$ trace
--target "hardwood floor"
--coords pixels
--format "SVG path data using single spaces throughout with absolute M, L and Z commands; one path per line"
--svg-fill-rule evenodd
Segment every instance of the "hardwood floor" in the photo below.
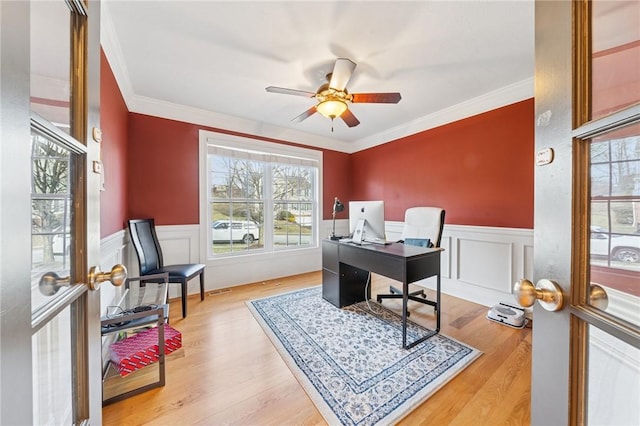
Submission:
M 233 288 L 229 291 L 216 293 L 209 292 L 201 303 L 197 294 L 189 298 L 189 316 L 182 320 L 179 300 L 171 300 L 170 324 L 183 333 L 183 351 L 167 357 L 165 386 L 103 408 L 103 424 L 108 425 L 321 425 L 326 423 L 244 304 L 249 300 L 320 284 L 321 272 L 306 274 Z M 400 425 L 528 425 L 530 421 L 531 329 L 518 330 L 486 320 L 487 307 L 442 294 L 442 333 L 479 349 L 484 354 L 401 421 Z M 429 306 L 410 303 L 411 319 L 428 327 L 434 324 L 433 309 Z M 372 281 L 372 294 L 387 293 L 390 280 L 375 274 Z M 400 311 L 401 301 L 385 300 L 384 305 Z

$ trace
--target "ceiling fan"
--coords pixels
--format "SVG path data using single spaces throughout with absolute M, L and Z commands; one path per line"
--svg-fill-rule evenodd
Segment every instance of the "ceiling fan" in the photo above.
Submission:
M 355 62 L 345 58 L 337 58 L 332 73 L 327 74 L 327 82 L 318 88 L 315 93 L 307 91 L 270 86 L 265 88 L 267 92 L 286 94 L 315 98 L 319 102 L 292 120 L 293 122 L 300 122 L 317 112 L 332 120 L 339 117 L 351 128 L 361 123 L 348 108 L 348 103 L 398 103 L 401 99 L 400 93 L 350 93 L 346 90 L 346 86 L 356 66 Z

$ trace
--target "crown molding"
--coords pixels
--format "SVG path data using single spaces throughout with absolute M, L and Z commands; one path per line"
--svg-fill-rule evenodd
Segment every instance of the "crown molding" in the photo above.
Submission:
M 447 124 L 531 98 L 534 96 L 534 79 L 532 77 L 457 104 L 372 136 L 359 140 L 352 144 L 352 153 L 366 149 Z
M 128 110 L 131 110 L 130 104 L 130 100 L 134 95 L 133 87 L 130 80 L 129 74 L 119 41 L 116 35 L 111 15 L 109 9 L 108 2 L 101 1 L 101 12 L 100 33 L 101 45 L 113 73 L 116 81 Z
M 247 135 L 272 139 L 343 152 L 347 152 L 349 145 L 345 142 L 307 133 L 233 116 L 196 108 L 136 95 L 130 99 L 130 112 L 143 114 L 205 126 L 216 129 L 230 131 Z
M 101 12 L 101 43 L 128 110 L 132 112 L 174 120 L 271 139 L 300 144 L 347 153 L 353 153 L 421 132 L 533 97 L 534 93 L 534 82 L 533 77 L 512 84 L 428 115 L 377 134 L 352 142 L 347 142 L 255 121 L 141 96 L 134 92 L 121 48 L 115 33 L 108 4 L 103 0 Z

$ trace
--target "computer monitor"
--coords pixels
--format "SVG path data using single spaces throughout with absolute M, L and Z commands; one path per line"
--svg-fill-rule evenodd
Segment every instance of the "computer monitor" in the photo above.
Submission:
M 350 234 L 353 236 L 360 218 L 365 220 L 363 239 L 371 241 L 380 240 L 385 240 L 384 204 L 382 200 L 375 201 L 349 201 L 349 220 Z

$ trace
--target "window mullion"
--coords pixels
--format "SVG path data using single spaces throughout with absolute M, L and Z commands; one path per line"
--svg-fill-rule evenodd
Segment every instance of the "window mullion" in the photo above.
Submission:
M 274 244 L 274 212 L 273 189 L 273 175 L 274 167 L 272 162 L 269 162 L 267 166 L 264 169 L 264 189 L 263 193 L 264 205 L 264 226 L 263 226 L 265 237 L 265 247 L 269 247 L 269 250 L 273 250 Z

